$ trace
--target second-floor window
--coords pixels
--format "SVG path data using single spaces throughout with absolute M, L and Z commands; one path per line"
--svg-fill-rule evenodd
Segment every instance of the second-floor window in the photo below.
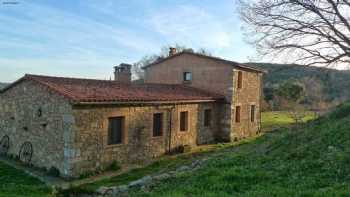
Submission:
M 242 85 L 243 81 L 243 75 L 242 71 L 238 71 L 237 82 L 237 88 L 240 89 L 241 89 L 243 84 Z
M 251 111 L 250 109 L 251 115 L 251 122 L 255 122 L 255 107 L 256 109 L 255 105 L 251 105 Z
M 183 80 L 184 82 L 188 82 L 192 81 L 192 73 L 190 72 L 184 72 L 183 75 Z
M 240 123 L 241 117 L 241 106 L 236 106 L 235 111 L 235 121 L 236 123 Z

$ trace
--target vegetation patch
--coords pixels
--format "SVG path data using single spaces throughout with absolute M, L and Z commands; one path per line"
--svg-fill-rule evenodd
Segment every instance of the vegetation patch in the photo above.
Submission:
M 19 170 L 0 162 L 0 196 L 3 197 L 17 196 L 36 197 L 48 196 L 50 194 L 51 190 L 51 189 L 45 186 L 41 181 L 26 174 L 23 171 Z

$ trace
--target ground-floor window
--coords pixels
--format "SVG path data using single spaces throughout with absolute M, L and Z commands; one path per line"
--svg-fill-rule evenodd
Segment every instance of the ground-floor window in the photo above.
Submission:
M 112 117 L 110 118 L 109 119 L 108 136 L 108 145 L 118 144 L 122 143 L 122 140 L 124 131 L 124 117 Z
M 204 126 L 207 127 L 211 126 L 211 116 L 212 110 L 210 109 L 205 109 L 204 112 Z
M 188 129 L 188 112 L 186 111 L 182 112 L 180 112 L 180 131 L 187 131 Z
M 153 115 L 153 137 L 162 136 L 163 130 L 162 132 L 163 128 L 163 114 L 161 113 L 156 113 L 154 114 Z

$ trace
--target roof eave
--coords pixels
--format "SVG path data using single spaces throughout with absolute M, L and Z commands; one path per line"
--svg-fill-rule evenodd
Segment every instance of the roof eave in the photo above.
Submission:
M 80 101 L 74 102 L 71 104 L 76 105 L 145 105 L 164 104 L 171 104 L 198 103 L 218 102 L 220 102 L 224 99 L 204 99 L 202 100 L 181 100 L 157 101 L 100 101 L 102 102 L 96 101 Z

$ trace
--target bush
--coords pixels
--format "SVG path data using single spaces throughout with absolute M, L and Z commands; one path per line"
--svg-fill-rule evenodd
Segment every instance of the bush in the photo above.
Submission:
M 187 153 L 191 152 L 191 146 L 189 145 L 182 145 L 178 147 L 178 152 L 181 153 Z
M 121 169 L 121 168 L 117 161 L 113 161 L 108 167 L 107 170 L 112 171 L 116 171 Z
M 344 118 L 348 116 L 350 116 L 350 102 L 342 104 L 339 106 L 338 106 L 336 110 L 330 114 L 329 118 L 334 119 L 339 119 Z
M 60 176 L 60 172 L 57 168 L 52 166 L 52 168 L 51 166 L 47 173 L 47 175 L 55 177 L 59 177 Z

